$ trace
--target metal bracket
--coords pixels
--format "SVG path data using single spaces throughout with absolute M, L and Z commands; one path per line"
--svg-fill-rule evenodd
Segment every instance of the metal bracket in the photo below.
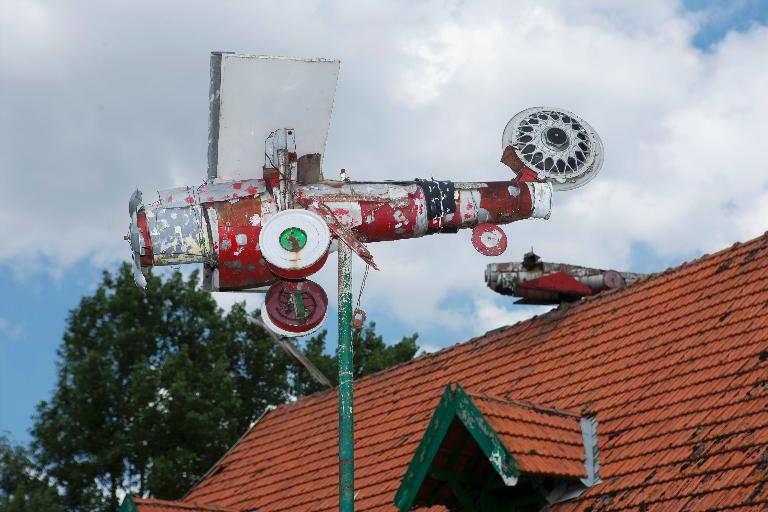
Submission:
M 315 381 L 327 388 L 332 388 L 333 386 L 327 378 L 287 337 L 281 336 L 275 333 L 266 326 L 262 320 L 249 315 L 248 319 L 251 323 L 260 327 L 287 353 L 306 369 Z
M 268 172 L 276 170 L 279 176 L 280 190 L 278 201 L 281 209 L 290 209 L 293 205 L 293 185 L 296 181 L 298 176 L 298 161 L 296 149 L 295 132 L 292 128 L 282 128 L 271 132 L 265 141 L 265 163 L 264 178 L 269 182 Z
M 350 248 L 367 264 L 376 270 L 379 270 L 371 254 L 356 234 L 355 232 L 341 224 L 327 205 L 322 203 L 298 190 L 296 192 L 296 201 L 303 207 L 320 215 L 324 220 L 332 233 Z

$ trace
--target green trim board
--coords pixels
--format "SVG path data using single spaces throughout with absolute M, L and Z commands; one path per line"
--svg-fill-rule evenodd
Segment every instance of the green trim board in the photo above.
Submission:
M 459 419 L 503 482 L 508 487 L 515 486 L 519 480 L 520 472 L 514 459 L 490 425 L 458 383 L 454 391 L 450 385 L 446 386 L 442 397 L 434 413 L 396 494 L 394 502 L 398 509 L 404 512 L 410 510 L 426 477 L 430 474 L 430 470 L 434 460 L 454 418 Z M 446 477 L 448 472 L 443 470 L 435 470 L 432 475 Z M 453 485 L 457 482 L 457 477 L 448 479 Z M 463 496 L 459 493 L 457 497 L 461 500 Z
M 490 425 L 458 383 L 454 398 L 456 405 L 456 413 L 488 459 L 491 464 L 506 486 L 510 487 L 516 485 L 519 478 L 520 472 L 514 459 Z
M 408 468 L 395 497 L 395 505 L 402 511 L 409 510 L 428 472 L 434 458 L 449 428 L 455 414 L 453 392 L 449 384 L 445 389 L 442 397 Z
M 126 495 L 123 500 L 117 512 L 138 512 L 137 508 L 135 504 L 131 495 Z

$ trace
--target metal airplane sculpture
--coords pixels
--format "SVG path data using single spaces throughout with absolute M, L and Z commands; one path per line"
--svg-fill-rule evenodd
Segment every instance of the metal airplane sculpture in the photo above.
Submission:
M 138 189 L 129 200 L 130 238 L 137 284 L 146 286 L 144 274 L 151 266 L 203 263 L 205 289 L 213 291 L 266 291 L 262 319 L 273 332 L 290 337 L 307 335 L 320 327 L 326 316 L 328 300 L 325 290 L 308 278 L 322 267 L 339 242 L 347 245 L 371 267 L 378 268 L 365 244 L 473 229 L 472 245 L 483 254 L 495 256 L 504 252 L 508 240 L 499 225 L 531 218 L 549 218 L 553 191 L 573 189 L 588 182 L 599 172 L 603 159 L 603 146 L 597 133 L 580 117 L 562 109 L 546 107 L 529 108 L 512 117 L 503 132 L 502 161 L 514 171 L 510 180 L 486 182 L 415 179 L 399 181 L 356 181 L 323 179 L 320 167 L 338 69 L 338 61 L 253 58 L 247 69 L 241 60 L 249 57 L 230 54 L 214 54 L 212 60 L 209 171 L 205 184 L 161 191 L 158 200 L 146 205 Z M 271 89 L 249 108 L 237 91 L 263 87 L 268 75 Z M 284 75 L 287 86 L 280 87 Z M 259 119 L 257 130 L 252 119 Z
M 489 288 L 501 294 L 519 297 L 517 304 L 528 304 L 547 305 L 575 301 L 583 297 L 595 294 L 605 290 L 620 288 L 632 284 L 646 275 L 642 274 L 598 269 L 567 264 L 542 262 L 540 257 L 531 251 L 525 254 L 522 262 L 504 263 L 493 263 L 488 265 L 485 272 L 485 280 Z

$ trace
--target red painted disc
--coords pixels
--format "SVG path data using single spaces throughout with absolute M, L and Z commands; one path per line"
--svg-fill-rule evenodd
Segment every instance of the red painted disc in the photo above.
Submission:
M 287 279 L 294 280 L 303 279 L 319 271 L 324 265 L 327 260 L 328 252 L 316 263 L 304 269 L 284 269 L 267 262 L 267 265 L 271 272 L 280 277 Z
M 366 313 L 363 309 L 357 308 L 353 311 L 353 314 L 351 322 L 351 326 L 355 329 L 360 330 L 363 326 L 366 319 Z
M 485 223 L 477 225 L 473 230 L 472 237 L 472 243 L 475 249 L 482 254 L 488 256 L 499 256 L 507 249 L 507 237 L 503 230 L 497 225 Z
M 262 316 L 269 327 L 279 334 L 290 337 L 303 336 L 311 333 L 321 326 L 327 314 L 328 298 L 321 286 L 311 280 L 302 280 L 298 281 L 279 281 L 271 286 L 267 292 L 262 310 Z
M 623 287 L 625 285 L 625 281 L 621 274 L 612 270 L 608 270 L 603 275 L 603 282 L 607 288 L 612 289 Z

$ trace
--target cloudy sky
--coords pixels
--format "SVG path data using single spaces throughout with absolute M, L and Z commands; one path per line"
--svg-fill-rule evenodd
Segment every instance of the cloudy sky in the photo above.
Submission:
M 428 177 L 459 180 L 508 179 L 509 171 L 499 163 L 501 133 L 510 116 L 529 105 L 559 106 L 579 113 L 601 133 L 607 154 L 602 173 L 585 188 L 556 194 L 551 219 L 506 226 L 511 246 L 503 257 L 490 260 L 472 250 L 468 232 L 369 247 L 383 270 L 370 274 L 362 304 L 390 342 L 416 331 L 427 349 L 446 346 L 543 311 L 517 307 L 484 287 L 483 271 L 487 262 L 517 259 L 530 247 L 549 260 L 651 273 L 768 230 L 768 168 L 764 149 L 768 141 L 768 9 L 762 1 L 535 1 L 335 1 L 269 2 L 0 0 L 0 177 L 5 193 L 0 213 L 0 427 L 25 442 L 34 404 L 48 396 L 55 378 L 55 353 L 69 309 L 98 282 L 101 270 L 114 268 L 130 255 L 125 241 L 128 196 L 137 185 L 150 195 L 158 188 L 201 183 L 206 171 L 209 51 L 230 50 L 273 55 L 341 58 L 342 66 L 324 164 L 328 177 L 345 167 L 353 179 L 406 179 Z M 330 265 L 317 277 L 333 297 L 336 265 Z M 225 308 L 243 296 L 216 294 Z M 258 307 L 258 297 L 249 296 L 249 306 Z

